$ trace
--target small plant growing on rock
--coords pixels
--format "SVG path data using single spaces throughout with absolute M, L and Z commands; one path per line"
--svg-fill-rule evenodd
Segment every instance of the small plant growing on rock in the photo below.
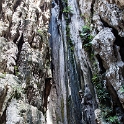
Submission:
M 19 74 L 18 69 L 18 67 L 16 66 L 14 66 L 15 75 L 17 76 Z
M 118 120 L 118 117 L 115 115 L 113 115 L 113 110 L 112 109 L 107 107 L 108 108 L 103 108 L 103 110 L 102 114 L 105 120 L 110 123 L 113 124 L 120 124 Z
M 86 25 L 85 24 L 82 28 L 82 33 L 90 33 L 90 27 Z
M 39 30 L 37 30 L 38 35 L 42 36 L 42 32 L 39 28 Z
M 72 10 L 71 6 L 66 6 L 68 7 L 64 7 L 63 12 L 64 13 L 72 13 L 73 10 Z
M 105 103 L 106 105 L 106 101 L 109 99 L 110 99 L 109 93 L 108 92 L 106 88 L 104 88 L 103 83 L 102 83 L 100 78 L 101 78 L 99 74 L 94 74 L 92 78 L 92 81 L 96 88 L 97 95 L 100 103 L 102 104 Z
M 21 97 L 21 93 L 16 90 L 15 93 L 14 97 L 17 99 L 19 99 Z
M 80 31 L 80 36 L 82 39 L 83 40 L 88 43 L 93 39 L 93 37 L 90 33 L 90 27 L 85 25 L 85 26 L 82 27 L 82 31 Z
M 122 93 L 124 93 L 124 86 L 122 86 L 119 91 Z
M 110 116 L 105 120 L 112 123 L 113 124 L 121 124 L 118 122 L 118 118 L 115 114 L 115 116 Z
M 82 27 L 82 31 L 79 31 L 80 36 L 83 41 L 83 46 L 87 52 L 91 47 L 92 46 L 91 42 L 93 38 L 93 37 L 90 32 L 90 27 L 86 25 Z
M 6 73 L 0 73 L 0 78 L 5 78 L 6 77 Z

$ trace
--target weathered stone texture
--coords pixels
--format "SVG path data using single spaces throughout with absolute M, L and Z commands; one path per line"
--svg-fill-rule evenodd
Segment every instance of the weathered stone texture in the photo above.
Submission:
M 111 26 L 117 30 L 119 35 L 122 37 L 124 37 L 124 29 L 123 31 L 124 27 L 123 23 L 124 19 L 123 15 L 124 13 L 123 9 L 119 9 L 116 5 L 117 4 L 110 4 L 105 1 L 101 1 L 98 3 L 99 9 L 98 7 L 99 14 L 102 20 L 106 22 L 109 26 Z
M 88 123 L 97 124 L 95 123 L 103 124 L 112 123 L 110 122 L 105 122 L 102 117 L 102 111 L 100 107 L 100 103 L 98 99 L 99 95 L 97 92 L 95 87 L 96 83 L 100 84 L 100 79 L 102 83 L 102 88 L 101 92 L 103 93 L 104 88 L 108 89 L 110 95 L 108 104 L 112 109 L 112 115 L 117 116 L 119 121 L 123 119 L 121 112 L 124 108 L 124 42 L 123 44 L 124 36 L 124 4 L 123 0 L 63 0 L 53 1 L 45 0 L 0 0 L 0 124 L 31 124 L 29 123 L 37 124 L 77 124 Z M 85 32 L 83 39 L 81 36 L 82 30 L 82 26 L 89 30 L 90 35 Z M 82 97 L 79 96 L 79 90 L 82 89 Z M 50 36 L 50 42 L 51 50 L 50 50 L 48 41 Z M 86 35 L 91 36 L 84 40 Z M 52 67 L 53 79 L 52 76 L 50 66 Z M 50 25 L 50 33 L 47 32 Z M 100 77 L 92 77 L 95 75 Z M 93 82 L 93 78 L 97 82 Z M 51 16 L 51 20 L 49 24 L 50 17 Z M 93 39 L 91 42 L 92 36 L 93 35 Z M 50 15 L 50 8 L 51 10 L 51 15 Z
M 12 124 L 21 123 L 19 124 L 28 123 L 45 123 L 45 121 L 42 112 L 44 112 L 44 96 L 45 82 L 46 78 L 51 77 L 50 62 L 50 51 L 48 41 L 50 35 L 48 32 L 48 28 L 50 16 L 50 1 L 48 0 L 2 0 L 0 3 L 0 73 L 0 122 L 1 124 L 6 122 L 8 124 Z M 24 116 L 20 115 L 19 108 L 24 105 L 26 107 Z M 19 103 L 20 99 L 23 103 Z M 14 114 L 11 116 L 12 112 Z
M 123 52 L 124 30 L 124 8 L 123 10 L 124 4 L 123 0 L 94 0 L 86 1 L 80 0 L 79 3 L 80 11 L 85 23 L 84 25 L 88 27 L 90 27 L 91 33 L 94 37 L 92 41 L 90 42 L 93 46 L 88 46 L 85 48 L 92 50 L 92 53 L 89 52 L 87 56 L 87 52 L 85 49 L 86 52 L 82 52 L 82 58 L 86 58 L 81 61 L 83 61 L 87 60 L 88 65 L 91 69 L 93 77 L 96 74 L 101 75 L 105 75 L 105 77 L 103 83 L 105 80 L 105 85 L 106 85 L 109 92 L 112 96 L 110 97 L 114 100 L 112 100 L 111 106 L 119 107 L 123 106 L 122 111 L 124 108 L 124 86 L 124 81 L 123 83 L 124 78 L 123 71 L 124 71 Z M 83 71 L 83 75 L 84 74 L 89 72 Z M 80 64 L 84 71 L 84 69 L 82 66 L 84 64 Z M 86 19 L 90 19 L 87 22 Z M 95 56 L 93 60 L 93 55 Z M 101 71 L 99 70 L 104 69 Z M 96 66 L 93 65 L 96 64 Z M 83 53 L 85 54 L 84 56 Z M 104 122 L 99 122 L 102 123 Z
M 8 42 L 7 39 L 3 38 L 5 37 L 0 37 L 0 72 L 4 72 L 2 73 L 6 72 L 10 73 L 14 73 L 14 67 L 16 64 L 16 62 L 18 51 L 17 45 L 12 42 Z
M 107 28 L 105 28 L 99 32 L 95 37 L 92 42 L 93 47 L 95 51 L 96 56 L 98 54 L 99 54 L 103 61 L 103 64 L 106 69 L 108 69 L 113 62 L 114 64 L 115 60 L 113 48 L 113 44 L 115 40 L 115 37 L 111 31 L 111 29 Z
M 103 62 L 103 65 L 107 71 L 106 74 L 107 81 L 113 86 L 117 93 L 121 103 L 122 103 L 123 106 L 124 103 L 124 96 L 120 89 L 122 89 L 123 83 L 123 78 L 121 68 L 123 68 L 124 64 L 121 60 L 120 60 L 119 64 L 117 58 L 115 57 L 113 47 L 115 39 L 115 37 L 111 31 L 111 29 L 109 28 L 105 28 L 99 32 L 95 37 L 92 42 L 92 45 L 95 51 L 96 56 L 98 54 L 99 54 Z

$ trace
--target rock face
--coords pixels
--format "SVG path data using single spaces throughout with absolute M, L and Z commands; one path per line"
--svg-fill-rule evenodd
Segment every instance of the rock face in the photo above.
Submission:
M 46 0 L 1 0 L 0 3 L 0 124 L 124 124 L 124 42 L 124 4 L 123 0 L 65 0 L 67 1 L 59 0 L 52 1 Z
M 50 31 L 51 35 L 50 42 L 52 51 L 53 77 L 54 83 L 51 89 L 50 98 L 48 106 L 49 111 L 48 115 L 50 120 L 54 123 L 71 124 L 97 124 L 95 123 L 104 124 L 108 123 L 110 124 L 119 123 L 123 123 L 123 114 L 124 110 L 123 101 L 123 93 L 124 89 L 123 85 L 123 56 L 123 42 L 124 38 L 123 33 L 124 33 L 123 28 L 124 24 L 123 23 L 124 16 L 123 9 L 123 5 L 122 1 L 111 1 L 103 0 L 99 1 L 95 0 L 74 0 L 70 1 L 57 1 L 52 3 L 53 5 L 51 11 Z M 78 92 L 81 88 L 83 90 L 80 97 Z M 56 106 L 53 104 L 56 103 Z
M 50 57 L 50 51 L 48 43 L 48 38 L 50 34 L 48 32 L 48 28 L 50 16 L 50 1 L 46 0 L 14 0 L 10 1 L 6 0 L 2 0 L 0 3 L 0 123 L 2 124 L 6 123 L 7 124 L 27 124 L 31 123 L 38 124 L 45 123 L 45 114 L 46 108 L 45 101 L 47 100 L 45 88 L 45 84 L 51 80 Z
M 13 73 L 14 73 L 14 67 L 16 64 L 16 62 L 18 51 L 17 45 L 12 42 L 8 42 L 7 39 L 3 38 L 5 37 L 0 37 L 0 43 L 1 47 L 0 45 L 1 50 L 0 48 L 1 55 L 0 56 L 1 56 L 0 65 L 1 66 L 0 71 L 4 73 L 4 72 Z

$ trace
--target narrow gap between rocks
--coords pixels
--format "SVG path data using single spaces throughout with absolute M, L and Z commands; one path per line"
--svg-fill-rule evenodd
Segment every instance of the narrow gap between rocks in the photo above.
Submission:
M 116 38 L 115 42 L 113 43 L 121 48 L 119 49 L 121 50 L 119 50 L 122 61 L 124 62 L 124 37 L 122 37 L 118 35 L 118 31 L 114 28 L 109 25 L 108 23 L 101 19 L 101 20 L 105 27 L 113 28 L 112 29 L 112 31 L 114 35 Z
M 101 58 L 100 55 L 97 54 L 96 57 L 99 63 L 100 71 L 101 74 L 103 74 L 107 71 L 106 70 L 103 66 L 103 63 Z
M 18 49 L 17 62 L 18 62 L 20 55 L 22 47 L 24 42 L 23 37 L 23 33 L 19 41 L 17 47 L 18 45 Z
M 5 109 L 1 117 L 0 118 L 0 124 L 5 124 L 6 122 L 6 109 Z
M 15 11 L 18 6 L 20 5 L 22 0 L 16 0 L 15 5 L 14 3 L 13 10 Z
M 42 111 L 46 112 L 47 108 L 48 97 L 50 94 L 50 92 L 52 84 L 52 78 L 46 78 L 45 81 L 45 86 L 43 96 L 44 101 L 43 99 L 44 103 L 43 104 L 44 110 Z

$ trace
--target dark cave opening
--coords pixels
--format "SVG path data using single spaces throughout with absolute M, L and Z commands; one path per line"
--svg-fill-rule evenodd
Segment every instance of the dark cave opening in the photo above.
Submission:
M 113 28 L 112 33 L 113 31 L 113 33 L 116 38 L 115 42 L 113 43 L 121 48 L 119 49 L 121 50 L 119 50 L 122 61 L 124 62 L 124 37 L 120 37 L 118 34 L 118 31 L 117 30 Z

